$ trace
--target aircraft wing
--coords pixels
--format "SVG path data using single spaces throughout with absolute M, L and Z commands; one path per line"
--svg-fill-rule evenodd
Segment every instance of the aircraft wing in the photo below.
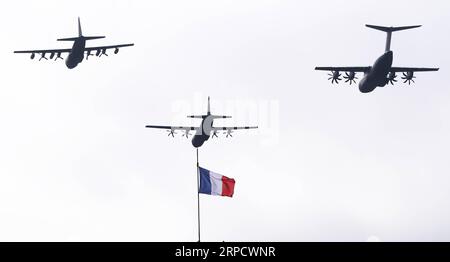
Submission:
M 180 126 L 165 126 L 151 125 L 147 125 L 146 128 L 164 129 L 175 131 L 173 130 L 196 130 L 200 128 L 198 127 Z
M 242 127 L 212 127 L 212 130 L 214 131 L 218 131 L 225 130 L 223 131 L 237 130 L 252 129 L 256 129 L 259 127 L 255 126 L 246 126 Z
M 336 72 L 340 71 L 345 72 L 361 72 L 366 73 L 370 71 L 371 67 L 370 66 L 368 67 L 316 67 L 315 70 L 324 71 L 332 71 Z
M 404 73 L 411 72 L 424 72 L 437 71 L 440 69 L 438 68 L 418 68 L 400 67 L 392 67 L 391 70 L 393 72 L 406 72 Z
M 36 53 L 40 54 L 51 53 L 66 53 L 71 52 L 71 49 L 48 49 L 46 50 L 34 50 L 18 51 L 14 51 L 14 53 L 32 53 L 30 54 Z
M 118 48 L 134 46 L 134 44 L 123 44 L 119 45 L 113 45 L 105 46 L 91 47 L 87 47 L 86 46 L 85 51 L 92 51 L 101 50 L 114 49 L 118 49 Z

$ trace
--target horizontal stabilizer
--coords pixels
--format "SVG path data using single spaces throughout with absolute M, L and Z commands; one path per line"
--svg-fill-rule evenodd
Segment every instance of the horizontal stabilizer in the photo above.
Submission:
M 196 118 L 203 119 L 209 116 L 215 119 L 219 119 L 232 118 L 231 116 L 227 116 L 211 115 L 193 115 L 189 116 L 186 117 L 190 118 Z
M 377 30 L 385 32 L 393 32 L 405 30 L 421 27 L 421 25 L 410 26 L 398 27 L 387 27 L 372 25 L 365 25 L 368 27 Z
M 191 116 L 187 116 L 187 118 L 196 118 L 203 119 L 208 116 L 206 115 L 189 115 Z
M 73 37 L 71 38 L 65 38 L 57 39 L 57 41 L 75 41 L 79 39 L 79 37 Z
M 385 52 L 389 52 L 391 47 L 391 45 L 392 33 L 394 32 L 411 29 L 421 27 L 421 25 L 410 26 L 396 27 L 387 27 L 372 25 L 367 25 L 365 26 L 376 30 L 382 31 L 387 33 L 387 37 L 386 42 Z
M 233 118 L 230 116 L 224 116 L 216 115 L 212 115 L 212 117 L 216 119 L 219 119 L 224 118 L 222 119 L 229 118 Z
M 106 37 L 104 36 L 92 36 L 84 37 L 86 36 L 83 36 L 79 37 L 65 38 L 57 39 L 57 41 L 76 41 L 80 39 L 88 40 L 101 39 Z
M 105 38 L 105 36 L 87 36 L 89 37 L 84 36 L 82 37 L 86 40 L 92 40 Z

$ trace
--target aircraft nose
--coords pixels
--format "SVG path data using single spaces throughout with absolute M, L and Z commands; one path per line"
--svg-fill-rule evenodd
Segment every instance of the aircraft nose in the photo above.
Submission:
M 192 140 L 192 145 L 196 148 L 198 148 L 202 146 L 204 142 L 204 140 L 203 140 L 198 137 L 194 136 L 194 138 Z
M 196 148 L 198 148 L 202 145 L 198 143 L 197 143 L 193 141 L 192 140 L 192 145 Z
M 78 63 L 75 63 L 70 55 L 69 55 L 65 61 L 65 63 L 67 67 L 67 68 L 72 69 L 76 67 Z
M 365 89 L 361 89 L 360 87 L 360 92 L 365 94 L 368 93 L 372 92 L 372 90 Z
M 375 88 L 375 86 L 372 86 L 370 82 L 366 77 L 362 79 L 359 84 L 359 89 L 361 93 L 368 93 L 372 92 Z
M 71 64 L 69 60 L 66 60 L 66 63 L 65 63 L 67 67 L 67 68 L 72 69 L 75 67 L 72 63 Z

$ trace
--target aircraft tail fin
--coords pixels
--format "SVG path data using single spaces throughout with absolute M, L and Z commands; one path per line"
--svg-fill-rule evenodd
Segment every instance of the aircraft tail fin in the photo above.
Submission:
M 388 33 L 387 34 L 386 46 L 385 51 L 388 52 L 390 51 L 392 35 L 393 31 L 394 32 L 412 29 L 417 28 L 422 26 L 420 25 L 411 26 L 395 27 L 386 27 L 382 26 L 370 25 L 366 24 L 366 27 L 381 31 Z
M 80 24 L 80 19 L 78 16 L 78 28 L 79 38 L 83 38 L 84 40 L 88 40 L 101 39 L 106 37 L 104 36 L 83 36 L 82 33 L 81 22 Z
M 186 117 L 191 118 L 196 118 L 203 119 L 209 116 L 215 119 L 231 118 L 231 116 L 215 115 L 211 115 L 210 98 L 208 95 L 207 115 L 191 115 Z
M 78 16 L 78 37 L 65 38 L 57 39 L 57 41 L 75 41 L 79 39 L 90 40 L 105 38 L 105 36 L 88 36 L 86 37 L 82 35 L 82 31 L 80 19 Z
M 78 33 L 79 37 L 82 37 L 82 31 L 81 26 L 80 17 L 78 17 Z
M 208 95 L 208 103 L 207 110 L 209 116 L 211 112 L 210 107 L 210 98 Z

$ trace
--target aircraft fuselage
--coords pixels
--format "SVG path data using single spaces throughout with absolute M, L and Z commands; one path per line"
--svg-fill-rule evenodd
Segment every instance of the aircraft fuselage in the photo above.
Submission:
M 197 148 L 202 146 L 210 137 L 211 132 L 214 118 L 210 115 L 208 115 L 203 119 L 201 124 L 200 129 L 197 130 L 192 140 L 192 145 Z
M 71 69 L 75 68 L 78 64 L 82 62 L 84 58 L 84 52 L 85 48 L 86 40 L 80 37 L 80 38 L 75 41 L 72 47 L 72 51 L 71 51 L 66 59 L 65 63 L 67 67 L 67 68 Z
M 388 81 L 387 76 L 391 70 L 393 61 L 393 51 L 388 51 L 378 58 L 373 65 L 370 70 L 359 83 L 359 90 L 363 93 L 368 93 L 373 91 L 377 87 L 384 87 Z

